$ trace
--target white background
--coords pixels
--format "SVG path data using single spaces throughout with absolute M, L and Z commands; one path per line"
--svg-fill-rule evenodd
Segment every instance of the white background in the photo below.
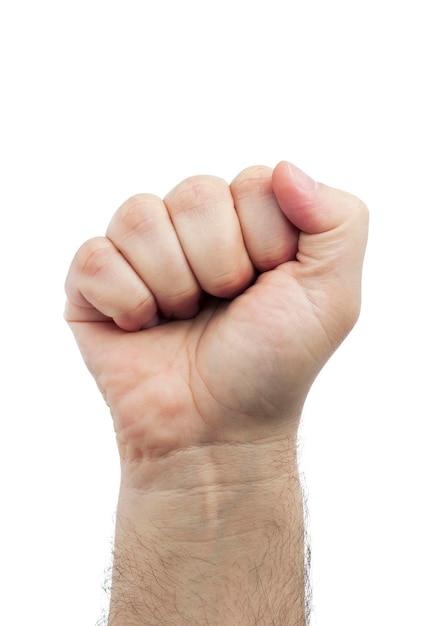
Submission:
M 432 252 L 434 161 L 433 22 L 428 1 L 375 0 L 229 1 L 3 1 L 0 11 L 1 115 L 0 157 L 1 259 L 1 408 L 0 623 L 10 626 L 36 624 L 71 626 L 97 623 L 104 601 L 104 568 L 109 564 L 119 473 L 111 419 L 63 321 L 63 282 L 72 254 L 85 239 L 103 233 L 112 213 L 129 195 L 142 191 L 164 194 L 185 176 L 207 172 L 230 180 L 247 165 L 290 159 L 315 178 L 361 196 L 371 209 L 371 232 L 365 267 L 363 312 L 357 327 L 320 375 L 306 405 L 302 438 L 302 465 L 308 490 L 313 554 L 314 626 L 434 624 L 433 589 L 433 335 L 433 269 Z

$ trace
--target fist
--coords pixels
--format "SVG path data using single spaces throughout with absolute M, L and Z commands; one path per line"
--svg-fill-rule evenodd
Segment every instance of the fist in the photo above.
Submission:
M 254 166 L 243 171 L 229 186 L 220 178 L 199 175 L 183 181 L 162 199 L 150 194 L 136 195 L 121 206 L 110 222 L 105 236 L 88 241 L 77 251 L 66 281 L 67 304 L 65 314 L 87 364 L 112 411 L 122 460 L 160 455 L 191 445 L 253 441 L 260 438 L 294 434 L 306 394 L 319 370 L 356 321 L 360 305 L 360 278 L 367 231 L 367 209 L 358 198 L 314 182 L 295 167 L 283 162 L 274 169 Z

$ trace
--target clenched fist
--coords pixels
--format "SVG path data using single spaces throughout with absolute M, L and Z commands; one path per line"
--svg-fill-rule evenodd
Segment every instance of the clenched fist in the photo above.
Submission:
M 360 304 L 360 280 L 368 223 L 366 207 L 356 197 L 316 183 L 294 166 L 281 162 L 274 170 L 264 167 L 248 167 L 228 186 L 222 179 L 198 175 L 179 184 L 163 199 L 147 194 L 132 197 L 115 214 L 104 237 L 87 241 L 75 255 L 66 283 L 66 316 L 86 363 L 112 411 L 121 459 L 121 482 L 117 520 L 109 626 L 173 624 L 304 626 L 306 615 L 303 510 L 296 455 L 297 428 L 307 392 L 320 369 L 357 320 Z
M 359 313 L 361 268 L 367 233 L 367 211 L 362 202 L 350 195 L 316 183 L 292 165 L 282 162 L 274 169 L 253 166 L 245 170 L 228 186 L 222 179 L 210 176 L 196 176 L 179 183 L 163 200 L 151 194 L 136 195 L 122 205 L 109 224 L 105 237 L 88 240 L 75 255 L 66 283 L 67 301 L 66 316 L 85 360 L 112 412 L 122 460 L 164 454 L 173 450 L 199 444 L 253 441 L 295 429 L 308 389 L 320 369 L 353 325 Z

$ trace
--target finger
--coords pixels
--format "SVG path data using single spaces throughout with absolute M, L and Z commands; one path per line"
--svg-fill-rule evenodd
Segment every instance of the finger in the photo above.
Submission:
M 316 234 L 332 230 L 338 227 L 356 214 L 362 218 L 367 216 L 367 210 L 362 201 L 348 193 L 331 188 L 316 182 L 294 165 L 286 162 L 281 162 L 275 167 L 272 177 L 273 189 L 280 207 L 288 219 L 298 228 L 302 231 L 309 234 Z
M 273 269 L 284 262 L 294 259 L 297 251 L 299 230 L 285 217 L 280 208 L 273 190 L 272 181 L 273 170 L 267 167 L 258 166 L 245 169 L 234 180 L 231 184 L 231 190 L 240 223 L 245 244 L 250 258 L 255 268 L 261 272 Z
M 121 252 L 152 292 L 164 317 L 189 318 L 197 314 L 201 290 L 186 259 L 163 201 L 155 195 L 141 194 L 128 199 L 116 212 L 107 229 L 107 236 Z
M 369 217 L 367 208 L 361 200 L 350 194 L 315 182 L 295 166 L 282 162 L 275 167 L 272 179 L 273 189 L 282 211 L 286 216 L 300 231 L 296 264 L 288 264 L 281 267 L 291 274 L 296 273 L 298 279 L 309 291 L 313 302 L 317 302 L 319 311 L 329 309 L 333 313 L 342 302 L 342 314 L 347 316 L 347 330 L 354 324 L 360 309 L 361 271 L 367 239 Z
M 195 276 L 204 291 L 219 297 L 232 297 L 247 287 L 254 278 L 254 270 L 245 247 L 241 230 L 228 185 L 220 178 L 209 176 L 197 176 L 183 181 L 165 197 L 165 202 L 184 252 Z
M 121 329 L 131 331 L 157 324 L 157 306 L 152 294 L 122 255 L 108 239 L 102 237 L 89 240 L 79 250 L 73 260 L 66 281 L 65 287 L 67 298 L 65 316 L 68 322 L 79 322 L 100 321 L 112 319 Z

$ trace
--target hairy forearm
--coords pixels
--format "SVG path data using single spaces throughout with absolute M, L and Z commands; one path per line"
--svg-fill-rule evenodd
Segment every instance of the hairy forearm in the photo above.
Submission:
M 305 623 L 303 507 L 296 462 L 295 446 L 286 437 L 277 440 L 247 444 L 198 447 L 180 451 L 171 456 L 124 467 L 118 509 L 109 626 L 204 624 L 232 626 L 256 625 L 301 626 Z

